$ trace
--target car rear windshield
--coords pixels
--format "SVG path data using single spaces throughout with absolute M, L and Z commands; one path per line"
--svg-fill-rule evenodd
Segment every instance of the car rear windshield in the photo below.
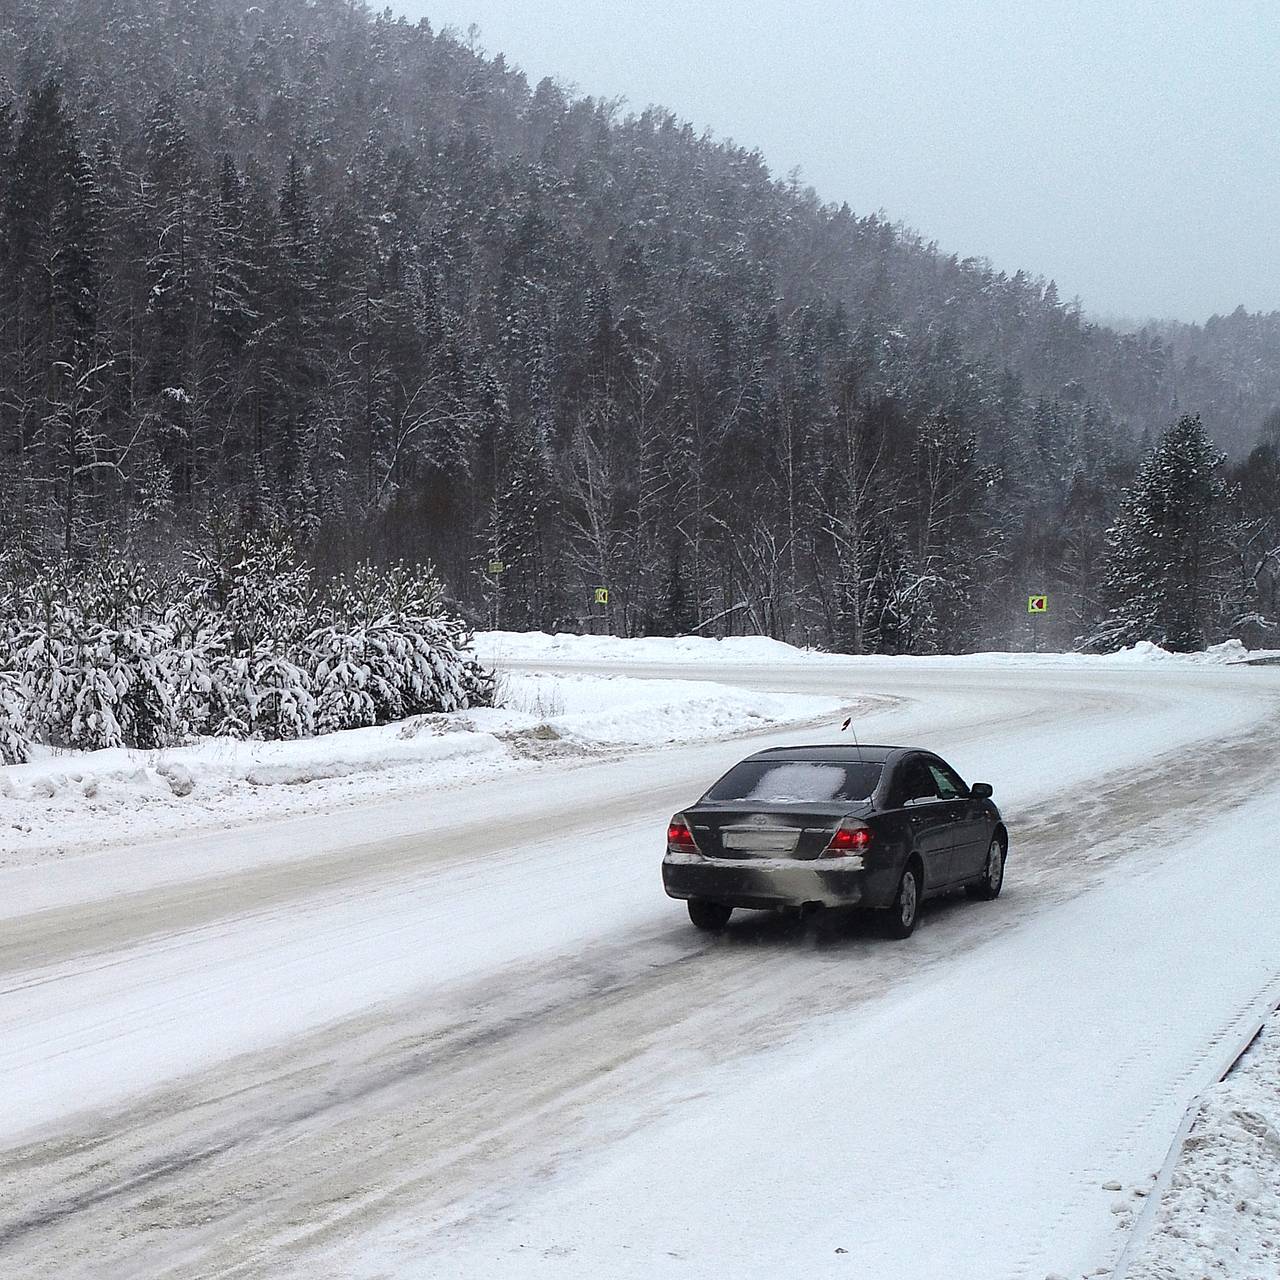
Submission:
M 704 798 L 709 801 L 752 801 L 782 803 L 852 802 L 870 797 L 881 775 L 882 767 L 880 763 L 812 760 L 746 760 L 734 767 L 709 790 Z

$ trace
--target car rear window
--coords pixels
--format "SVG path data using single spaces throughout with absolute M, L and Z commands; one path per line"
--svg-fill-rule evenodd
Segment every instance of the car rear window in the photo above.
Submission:
M 874 762 L 767 760 L 746 760 L 734 767 L 709 790 L 704 798 L 709 801 L 752 801 L 782 803 L 827 802 L 852 802 L 870 797 L 880 778 L 882 765 Z

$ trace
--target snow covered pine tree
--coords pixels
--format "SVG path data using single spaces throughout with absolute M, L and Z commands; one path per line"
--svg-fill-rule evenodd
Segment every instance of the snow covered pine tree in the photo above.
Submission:
M 1191 651 L 1219 638 L 1231 587 L 1227 532 L 1231 517 L 1229 487 L 1220 473 L 1226 457 L 1211 443 L 1198 416 L 1185 415 L 1165 431 L 1142 465 L 1137 478 L 1125 493 L 1119 517 L 1109 531 L 1102 591 L 1108 614 L 1086 641 L 1087 649 L 1105 651 L 1147 640 L 1176 651 Z

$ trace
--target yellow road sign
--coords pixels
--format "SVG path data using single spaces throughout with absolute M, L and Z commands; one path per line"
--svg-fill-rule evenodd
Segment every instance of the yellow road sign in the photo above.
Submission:
M 594 594 L 595 605 L 607 605 L 609 601 L 609 589 L 604 587 L 596 587 Z
M 1029 614 L 1046 614 L 1048 611 L 1048 596 L 1043 594 L 1033 595 L 1028 597 L 1027 610 Z
M 488 573 L 492 575 L 500 574 L 505 571 L 505 566 L 504 562 L 497 560 L 491 560 L 488 564 Z

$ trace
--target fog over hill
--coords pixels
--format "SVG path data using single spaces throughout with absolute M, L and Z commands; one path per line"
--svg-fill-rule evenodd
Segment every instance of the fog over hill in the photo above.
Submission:
M 1071 642 L 1108 610 L 1104 546 L 1143 449 L 1182 414 L 1195 414 L 1233 458 L 1244 459 L 1280 402 L 1280 312 L 1119 331 L 1088 321 L 1044 279 L 946 255 L 919 235 L 774 177 L 760 154 L 716 141 L 663 109 L 630 114 L 470 51 L 465 41 L 339 0 L 17 0 L 0 20 L 0 528 L 14 582 L 49 560 L 123 552 L 165 567 L 187 546 L 230 547 L 250 527 L 285 537 L 324 575 L 367 559 L 431 558 L 467 613 L 514 627 L 582 623 L 628 631 L 751 630 L 863 651 L 1027 644 L 1026 594 L 1047 590 L 1055 600 L 1039 641 Z M 1259 547 L 1272 541 L 1275 491 L 1253 485 L 1216 526 L 1211 632 L 1272 607 L 1259 597 Z

